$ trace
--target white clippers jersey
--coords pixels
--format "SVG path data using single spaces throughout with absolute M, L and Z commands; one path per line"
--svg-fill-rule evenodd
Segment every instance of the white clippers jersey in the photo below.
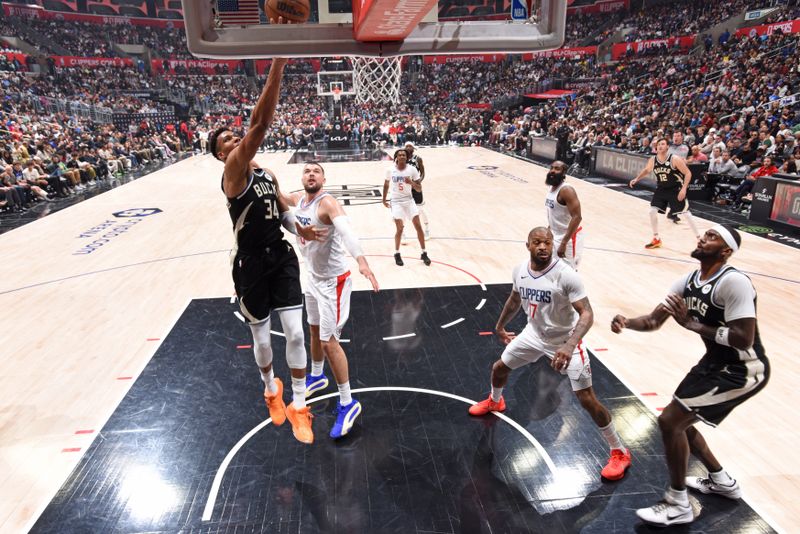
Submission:
M 412 189 L 410 184 L 405 183 L 406 176 L 413 181 L 419 181 L 420 177 L 417 169 L 411 165 L 407 164 L 403 170 L 399 170 L 395 165 L 388 169 L 386 174 L 386 178 L 390 183 L 391 200 L 393 203 L 402 202 L 411 202 L 412 198 L 411 193 Z
M 551 189 L 548 193 L 545 201 L 548 219 L 548 226 L 553 234 L 555 243 L 561 243 L 566 233 L 571 217 L 567 206 L 559 203 L 557 199 L 559 193 L 563 187 L 568 186 L 564 180 L 555 190 Z
M 569 336 L 577 322 L 578 315 L 571 304 L 586 297 L 586 291 L 576 271 L 565 262 L 555 257 L 549 267 L 535 276 L 530 269 L 530 263 L 528 259 L 513 270 L 513 289 L 519 293 L 522 300 L 522 309 L 527 315 L 528 323 L 539 338 L 546 343 L 556 345 L 563 343 Z
M 349 270 L 341 237 L 334 226 L 324 224 L 317 215 L 318 204 L 327 193 L 322 193 L 309 203 L 305 205 L 305 196 L 301 199 L 300 204 L 295 211 L 295 216 L 299 223 L 304 226 L 311 225 L 328 230 L 328 235 L 322 240 L 308 241 L 297 235 L 297 241 L 300 251 L 304 258 L 309 272 L 314 276 L 320 278 L 334 278 L 345 273 Z

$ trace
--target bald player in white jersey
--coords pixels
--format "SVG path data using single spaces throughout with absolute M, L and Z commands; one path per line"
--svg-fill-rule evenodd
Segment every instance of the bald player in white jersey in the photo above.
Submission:
M 571 185 L 565 183 L 567 166 L 562 161 L 554 161 L 546 177 L 545 182 L 550 188 L 545 201 L 548 218 L 548 226 L 554 237 L 554 245 L 558 257 L 563 259 L 577 271 L 582 256 L 583 242 L 581 207 L 576 191 Z
M 530 258 L 513 270 L 513 286 L 496 325 L 496 334 L 507 346 L 499 359 L 493 365 L 491 376 L 491 394 L 487 399 L 468 408 L 471 415 L 482 416 L 494 411 L 503 412 L 506 407 L 502 392 L 512 370 L 546 357 L 550 359 L 552 368 L 568 376 L 573 390 L 581 404 L 599 427 L 611 450 L 609 460 L 601 472 L 602 477 L 612 481 L 623 478 L 631 462 L 631 456 L 620 440 L 609 412 L 596 397 L 592 385 L 589 357 L 582 345 L 582 339 L 593 323 L 593 312 L 581 280 L 576 271 L 560 258 L 553 258 L 553 234 L 548 228 L 538 227 L 529 232 L 527 243 Z M 504 329 L 507 324 L 522 306 L 527 316 L 527 325 L 518 337 Z
M 339 341 L 342 329 L 349 316 L 352 285 L 346 252 L 356 259 L 360 273 L 368 279 L 376 293 L 379 287 L 360 246 L 358 239 L 350 226 L 348 217 L 337 200 L 322 189 L 325 182 L 324 168 L 320 164 L 311 162 L 304 164 L 302 182 L 305 192 L 292 193 L 286 202 L 296 207 L 294 213 L 297 221 L 312 221 L 317 228 L 327 230 L 327 238 L 310 242 L 298 236 L 297 242 L 308 272 L 304 294 L 311 339 L 312 371 L 306 378 L 306 396 L 310 395 L 328 386 L 328 380 L 323 373 L 324 359 L 327 354 L 339 391 L 340 398 L 337 404 L 336 421 L 330 433 L 331 438 L 338 439 L 348 434 L 361 411 L 361 404 L 352 397 L 350 390 L 348 361 Z

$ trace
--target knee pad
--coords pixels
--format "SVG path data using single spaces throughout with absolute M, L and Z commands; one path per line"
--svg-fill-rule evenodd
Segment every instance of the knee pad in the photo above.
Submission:
M 286 358 L 288 366 L 292 369 L 305 369 L 307 365 L 307 356 L 304 343 L 304 336 L 302 322 L 302 309 L 298 308 L 296 309 L 286 310 L 279 312 L 283 331 L 286 338 Z
M 254 354 L 257 365 L 261 368 L 269 366 L 272 362 L 273 358 L 273 352 L 271 347 L 270 326 L 270 319 L 258 324 L 251 324 L 250 326 L 254 341 Z

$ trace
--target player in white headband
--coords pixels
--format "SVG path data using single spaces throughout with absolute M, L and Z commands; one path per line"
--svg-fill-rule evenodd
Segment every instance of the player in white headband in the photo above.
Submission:
M 650 507 L 637 510 L 637 515 L 645 522 L 661 526 L 688 523 L 696 518 L 688 498 L 687 487 L 704 494 L 714 494 L 733 499 L 741 498 L 741 490 L 737 482 L 722 467 L 695 426 L 698 421 L 715 427 L 737 406 L 759 392 L 767 384 L 770 373 L 770 365 L 760 340 L 756 318 L 756 292 L 749 278 L 726 262 L 741 247 L 741 235 L 731 227 L 718 224 L 701 236 L 691 256 L 700 261 L 700 268 L 676 281 L 665 299 L 650 314 L 634 318 L 615 315 L 611 325 L 612 332 L 619 333 L 625 328 L 642 331 L 656 331 L 671 316 L 683 327 L 700 335 L 706 347 L 705 354 L 678 386 L 671 401 L 658 417 L 671 481 L 662 502 Z M 709 471 L 705 477 L 686 477 L 690 451 Z

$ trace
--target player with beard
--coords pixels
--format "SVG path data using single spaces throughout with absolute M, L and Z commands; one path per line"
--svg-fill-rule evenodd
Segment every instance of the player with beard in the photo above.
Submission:
M 554 161 L 546 177 L 545 182 L 550 188 L 545 201 L 548 218 L 548 226 L 553 235 L 557 256 L 563 259 L 577 271 L 581 259 L 583 247 L 583 237 L 581 224 L 581 206 L 575 189 L 570 185 L 565 183 L 567 166 L 563 161 Z
M 222 187 L 233 226 L 235 242 L 231 255 L 232 274 L 241 312 L 251 329 L 255 358 L 265 385 L 264 396 L 273 424 L 280 426 L 289 418 L 295 438 L 304 443 L 313 443 L 312 417 L 305 401 L 307 355 L 305 350 L 302 321 L 302 296 L 297 257 L 291 245 L 283 239 L 282 226 L 310 241 L 324 236 L 324 230 L 299 226 L 286 205 L 276 177 L 269 169 L 261 168 L 253 159 L 273 118 L 280 92 L 281 79 L 287 59 L 274 58 L 266 83 L 251 114 L 250 124 L 245 137 L 237 136 L 227 125 L 219 128 L 209 137 L 209 148 L 213 156 L 224 164 Z M 278 313 L 286 340 L 286 358 L 291 376 L 293 401 L 288 407 L 283 403 L 283 383 L 274 376 L 270 327 L 272 310 Z
M 637 510 L 637 515 L 646 522 L 662 526 L 692 522 L 695 518 L 687 493 L 687 486 L 704 494 L 712 493 L 732 499 L 740 499 L 741 491 L 737 482 L 722 467 L 695 426 L 699 420 L 715 427 L 737 406 L 762 390 L 767 383 L 770 373 L 770 366 L 760 339 L 756 317 L 756 292 L 749 278 L 726 262 L 741 246 L 741 237 L 734 228 L 724 225 L 718 225 L 704 232 L 691 256 L 700 261 L 700 269 L 682 277 L 673 284 L 665 300 L 648 315 L 630 319 L 616 314 L 611 325 L 612 332 L 619 333 L 625 328 L 641 331 L 657 331 L 671 315 L 682 327 L 700 335 L 706 347 L 705 354 L 678 386 L 671 401 L 658 418 L 671 482 L 662 501 L 651 507 Z M 686 477 L 690 452 L 708 468 L 708 478 Z
M 311 339 L 312 369 L 306 380 L 306 391 L 307 397 L 327 387 L 328 381 L 323 372 L 324 358 L 327 357 L 337 383 L 340 397 L 336 411 L 337 419 L 329 435 L 336 440 L 348 434 L 361 411 L 361 404 L 352 397 L 350 389 L 348 361 L 339 341 L 342 329 L 349 316 L 352 282 L 346 258 L 346 250 L 357 261 L 360 273 L 370 281 L 374 291 L 378 291 L 379 287 L 343 208 L 336 199 L 323 190 L 325 179 L 324 168 L 318 163 L 311 162 L 304 164 L 302 182 L 305 193 L 298 192 L 289 196 L 288 203 L 296 206 L 295 215 L 299 223 L 316 228 L 327 230 L 327 239 L 308 241 L 299 235 L 297 241 L 308 271 L 305 300 Z
M 582 281 L 575 270 L 559 258 L 553 258 L 553 234 L 548 228 L 538 227 L 529 232 L 526 246 L 531 257 L 514 268 L 512 290 L 498 319 L 495 331 L 497 335 L 507 346 L 492 368 L 490 397 L 469 408 L 469 414 L 476 416 L 485 415 L 493 411 L 502 412 L 506 407 L 502 392 L 512 370 L 537 361 L 543 357 L 549 358 L 553 369 L 568 376 L 573 390 L 581 405 L 596 423 L 611 449 L 610 458 L 600 475 L 609 480 L 622 479 L 631 462 L 630 452 L 623 445 L 617 433 L 610 413 L 597 398 L 593 389 L 589 356 L 582 344 L 582 339 L 593 323 L 593 312 Z M 527 317 L 527 325 L 518 337 L 504 329 L 522 306 Z

